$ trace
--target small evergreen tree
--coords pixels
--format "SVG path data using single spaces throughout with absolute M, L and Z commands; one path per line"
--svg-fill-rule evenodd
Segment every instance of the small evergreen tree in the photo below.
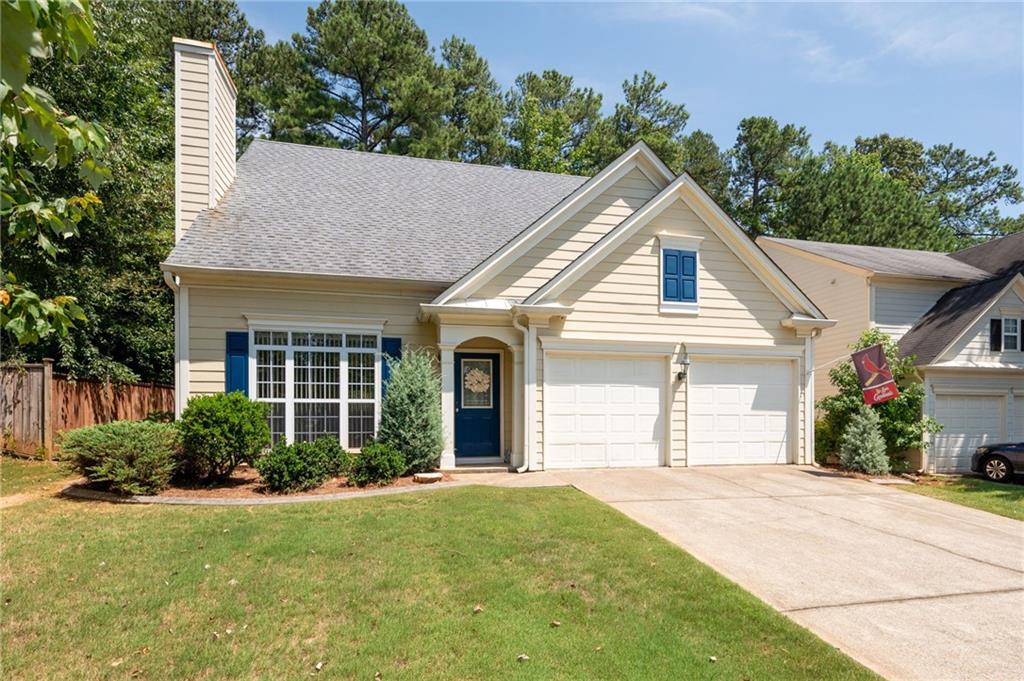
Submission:
M 885 443 L 881 430 L 879 417 L 875 410 L 863 403 L 852 417 L 843 434 L 840 445 L 840 462 L 844 468 L 874 475 L 888 474 L 890 468 Z
M 391 374 L 384 397 L 377 440 L 392 446 L 403 455 L 409 473 L 432 470 L 438 466 L 444 443 L 440 400 L 441 390 L 439 378 L 435 370 L 433 355 L 424 348 L 405 352 L 402 358 L 396 360 L 388 358 Z

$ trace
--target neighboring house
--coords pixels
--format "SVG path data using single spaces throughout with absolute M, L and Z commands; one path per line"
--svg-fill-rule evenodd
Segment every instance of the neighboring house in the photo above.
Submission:
M 330 434 L 355 450 L 374 435 L 387 378 L 382 356 L 427 346 L 438 354 L 446 439 L 442 467 L 505 462 L 522 470 L 541 468 L 811 462 L 813 457 L 813 334 L 833 324 L 687 175 L 674 176 L 646 145 L 638 144 L 592 178 L 358 152 L 255 140 L 235 166 L 233 150 L 234 88 L 216 51 L 210 45 L 176 39 L 177 244 L 161 267 L 175 292 L 177 410 L 193 395 L 234 389 L 271 404 L 273 437 L 303 440 Z
M 957 472 L 969 470 L 970 456 L 976 447 L 986 442 L 1024 439 L 1024 345 L 1021 327 L 1024 307 L 1024 231 L 951 254 L 761 237 L 757 243 L 829 316 L 839 321 L 816 341 L 816 394 L 820 397 L 835 392 L 826 376 L 833 363 L 849 358 L 849 347 L 867 327 L 876 327 L 895 338 L 903 355 L 913 355 L 926 389 L 925 412 L 943 424 L 943 431 L 934 435 L 920 465 L 929 472 Z

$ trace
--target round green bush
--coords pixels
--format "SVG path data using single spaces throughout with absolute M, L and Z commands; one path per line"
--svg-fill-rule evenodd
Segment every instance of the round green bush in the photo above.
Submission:
M 318 486 L 331 477 L 348 474 L 350 456 L 340 445 L 336 437 L 322 437 L 314 442 L 301 442 L 290 445 L 280 441 L 270 450 L 256 459 L 255 466 L 268 489 L 277 492 L 288 492 L 308 490 Z
M 186 477 L 214 482 L 226 479 L 240 462 L 252 463 L 271 442 L 268 420 L 269 405 L 250 400 L 240 392 L 191 397 L 182 415 L 179 426 L 183 452 L 180 471 Z
M 355 456 L 349 476 L 349 483 L 362 487 L 371 484 L 388 484 L 400 476 L 406 470 L 406 460 L 402 453 L 386 443 L 378 442 L 373 442 L 364 446 L 359 454 Z
M 62 455 L 71 461 L 78 471 L 92 481 L 118 493 L 134 495 L 153 494 L 167 487 L 175 471 L 179 446 L 178 430 L 174 424 L 143 421 L 137 422 L 120 421 L 68 431 L 62 437 Z

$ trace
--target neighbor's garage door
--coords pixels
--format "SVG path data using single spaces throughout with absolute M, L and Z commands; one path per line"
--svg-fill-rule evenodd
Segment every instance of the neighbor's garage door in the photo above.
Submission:
M 544 465 L 545 469 L 641 466 L 657 466 L 663 463 L 663 445 L 666 425 L 661 413 L 668 370 L 663 359 L 633 359 L 576 355 L 570 356 L 548 355 L 544 367 Z
M 724 361 L 694 360 L 690 370 L 688 397 L 688 465 L 723 464 L 767 464 L 786 463 L 790 462 L 789 445 L 790 416 L 793 406 L 793 369 L 790 361 Z
M 934 465 L 935 473 L 964 472 L 969 470 L 971 456 L 976 448 L 987 442 L 1002 441 L 1006 436 L 1006 397 L 994 395 L 974 395 L 937 393 L 935 399 L 935 418 L 944 426 L 942 431 L 933 435 L 930 457 Z

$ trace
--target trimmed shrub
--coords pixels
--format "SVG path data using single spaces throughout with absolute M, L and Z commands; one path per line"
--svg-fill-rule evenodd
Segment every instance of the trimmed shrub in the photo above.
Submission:
M 270 450 L 255 460 L 255 467 L 268 488 L 276 492 L 288 492 L 308 490 L 318 486 L 331 477 L 347 474 L 351 458 L 334 437 L 322 437 L 313 442 L 301 442 L 290 445 L 284 442 L 279 442 Z
M 874 475 L 888 474 L 890 469 L 889 459 L 886 453 L 886 444 L 881 430 L 879 416 L 872 407 L 862 404 L 859 410 L 852 416 L 840 442 L 840 462 L 844 468 Z
M 269 405 L 250 400 L 239 392 L 192 397 L 182 414 L 179 426 L 183 451 L 181 473 L 188 477 L 212 482 L 226 479 L 240 462 L 252 463 L 270 443 L 268 416 Z
M 172 424 L 149 422 L 119 421 L 72 430 L 62 436 L 62 452 L 83 475 L 113 491 L 124 494 L 142 495 L 155 493 L 167 487 L 175 471 L 179 442 L 177 428 Z
M 391 373 L 382 405 L 381 419 L 377 439 L 392 446 L 404 456 L 406 472 L 412 473 L 433 470 L 439 465 L 444 443 L 441 409 L 441 389 L 433 355 L 424 348 L 407 352 L 398 360 L 387 359 L 391 368 Z
M 393 481 L 402 474 L 406 467 L 405 457 L 391 445 L 380 442 L 372 442 L 363 446 L 359 455 L 355 457 L 348 477 L 349 483 L 362 487 L 371 484 L 387 484 Z

